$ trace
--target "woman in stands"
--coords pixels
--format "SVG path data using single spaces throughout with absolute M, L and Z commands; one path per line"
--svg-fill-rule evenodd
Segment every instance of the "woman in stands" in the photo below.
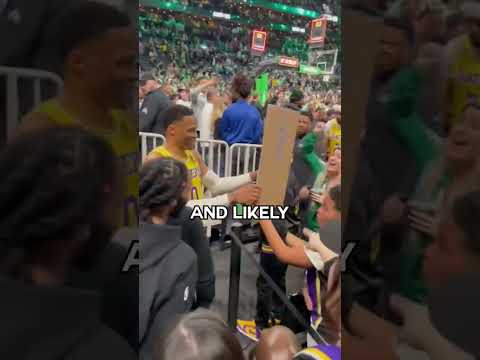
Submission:
M 155 353 L 154 360 L 195 360 L 199 359 L 204 360 L 215 360 L 219 359 L 238 360 L 244 360 L 242 349 L 238 340 L 235 336 L 232 331 L 220 318 L 210 311 L 197 311 L 184 316 L 180 320 L 173 330 L 159 342 Z
M 191 193 L 191 183 L 187 169 L 184 164 L 171 158 L 159 158 L 145 164 L 140 173 L 140 217 L 139 240 L 140 244 L 139 295 L 139 330 L 140 360 L 151 360 L 153 355 L 153 343 L 157 336 L 161 335 L 174 319 L 176 315 L 183 314 L 190 311 L 195 299 L 198 274 L 197 265 L 197 257 L 194 252 L 182 239 L 182 227 L 167 224 L 171 216 L 175 216 L 181 211 L 189 198 Z
M 2 295 L 0 314 L 4 336 L 0 342 L 0 359 L 47 358 L 92 359 L 100 357 L 116 359 L 137 359 L 129 346 L 101 322 L 99 311 L 100 296 L 93 292 L 66 287 L 74 270 L 89 270 L 103 252 L 112 235 L 118 211 L 121 207 L 121 184 L 117 182 L 119 169 L 113 150 L 107 143 L 88 132 L 74 127 L 52 127 L 48 129 L 33 131 L 20 135 L 8 145 L 0 155 L 0 249 L 0 291 Z

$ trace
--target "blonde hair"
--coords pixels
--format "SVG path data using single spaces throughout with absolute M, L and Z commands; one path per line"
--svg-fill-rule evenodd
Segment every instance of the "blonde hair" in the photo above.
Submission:
M 213 104 L 213 108 L 211 117 L 210 121 L 211 127 L 212 132 L 214 132 L 217 121 L 221 118 L 226 108 L 225 102 L 222 96 L 218 98 L 214 99 Z

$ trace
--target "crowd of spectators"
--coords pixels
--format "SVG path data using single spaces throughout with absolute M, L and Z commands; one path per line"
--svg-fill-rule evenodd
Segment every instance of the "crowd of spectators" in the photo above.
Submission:
M 471 320 L 475 312 L 467 298 L 479 296 L 468 281 L 478 277 L 478 247 L 472 245 L 470 232 L 476 221 L 469 217 L 466 205 L 478 206 L 479 173 L 478 168 L 478 139 L 480 87 L 478 67 L 480 4 L 474 1 L 454 2 L 401 0 L 392 2 L 368 2 L 352 1 L 351 6 L 369 16 L 382 14 L 381 38 L 368 100 L 365 129 L 362 133 L 356 172 L 351 193 L 350 207 L 342 242 L 358 244 L 350 262 L 350 273 L 343 276 L 345 288 L 354 292 L 353 301 L 344 295 L 342 299 L 345 307 L 355 313 L 359 304 L 385 319 L 401 326 L 397 336 L 402 340 L 394 348 L 390 345 L 377 347 L 379 333 L 358 322 L 343 334 L 352 334 L 351 329 L 361 337 L 350 339 L 345 348 L 363 358 L 379 357 L 385 359 L 410 358 L 413 348 L 426 352 L 430 359 L 473 358 L 479 355 L 478 345 L 470 340 L 469 330 L 458 324 Z M 440 315 L 439 308 L 446 309 L 447 299 L 457 299 L 448 305 L 452 311 Z M 358 271 L 368 280 L 358 287 Z M 457 258 L 452 252 L 455 247 L 464 255 Z M 477 259 L 475 266 L 469 261 L 471 257 Z M 362 293 L 354 289 L 369 289 Z

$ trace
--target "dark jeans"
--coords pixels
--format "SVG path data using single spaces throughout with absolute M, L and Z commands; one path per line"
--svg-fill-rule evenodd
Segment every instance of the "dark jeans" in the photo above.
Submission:
M 285 310 L 285 306 L 279 297 L 274 293 L 272 288 L 268 284 L 266 280 L 260 275 L 259 274 L 256 285 L 257 289 L 257 298 L 256 315 L 255 319 L 257 327 L 262 329 L 268 327 L 268 322 L 272 314 L 274 319 L 281 319 Z M 265 271 L 280 288 L 286 293 L 286 273 L 288 265 L 280 262 L 274 254 L 272 254 L 261 252 L 260 259 L 260 264 Z

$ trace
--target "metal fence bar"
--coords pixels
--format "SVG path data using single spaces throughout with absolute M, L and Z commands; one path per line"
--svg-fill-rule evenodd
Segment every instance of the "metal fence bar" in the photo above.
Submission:
M 19 82 L 21 79 L 32 80 L 34 107 L 46 99 L 42 99 L 41 82 L 44 81 L 52 83 L 55 85 L 57 95 L 63 90 L 63 81 L 59 76 L 53 73 L 36 69 L 20 68 L 0 66 L 0 77 L 6 78 L 7 92 L 6 97 L 7 113 L 7 123 L 6 125 L 7 137 L 10 137 L 16 130 L 20 122 L 20 105 Z

